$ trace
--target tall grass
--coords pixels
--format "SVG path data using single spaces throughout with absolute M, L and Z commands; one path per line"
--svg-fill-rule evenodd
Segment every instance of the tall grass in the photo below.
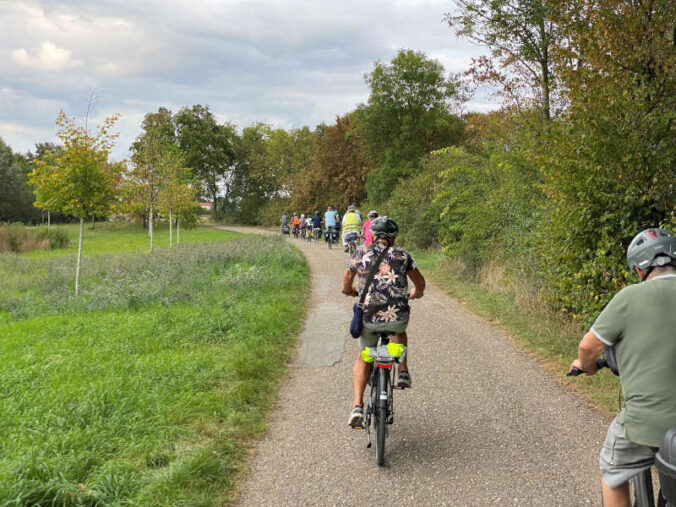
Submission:
M 63 229 L 51 228 L 29 228 L 20 223 L 12 223 L 14 224 L 3 223 L 0 227 L 0 252 L 10 252 L 19 253 L 34 250 L 43 249 L 48 249 L 65 248 L 69 246 L 70 240 L 69 236 Z
M 218 505 L 229 500 L 234 483 L 244 467 L 249 439 L 263 430 L 268 408 L 274 403 L 277 383 L 284 370 L 303 316 L 296 310 L 303 305 L 308 287 L 308 270 L 302 255 L 280 239 L 260 237 L 217 243 L 188 245 L 150 255 L 134 253 L 90 259 L 81 299 L 70 298 L 70 264 L 61 258 L 39 259 L 0 257 L 2 274 L 13 273 L 9 284 L 0 288 L 4 319 L 0 321 L 0 465 L 0 505 Z

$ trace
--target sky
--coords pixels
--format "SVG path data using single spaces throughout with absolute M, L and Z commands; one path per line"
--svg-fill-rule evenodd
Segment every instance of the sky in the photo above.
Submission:
M 55 141 L 55 119 L 61 108 L 70 116 L 83 117 L 91 94 L 95 97 L 90 123 L 95 125 L 114 112 L 123 115 L 116 127 L 120 134 L 114 153 L 115 158 L 124 158 L 145 114 L 163 106 L 175 111 L 194 104 L 208 104 L 220 122 L 229 121 L 242 128 L 255 122 L 264 122 L 283 129 L 329 123 L 369 99 L 364 75 L 372 70 L 375 61 L 389 62 L 401 48 L 419 50 L 442 63 L 449 74 L 466 70 L 472 58 L 485 54 L 486 50 L 454 37 L 453 31 L 442 21 L 445 13 L 453 9 L 453 1 L 421 0 L 85 0 L 0 0 L 0 137 L 16 151 L 28 151 L 36 142 Z M 487 111 L 498 107 L 485 93 L 476 95 L 464 108 L 469 111 Z

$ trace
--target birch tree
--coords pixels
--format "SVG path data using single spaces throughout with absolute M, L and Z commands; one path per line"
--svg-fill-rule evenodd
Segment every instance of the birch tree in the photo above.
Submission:
M 191 184 L 191 170 L 185 167 L 181 156 L 176 148 L 168 147 L 162 155 L 160 165 L 161 163 L 164 180 L 158 195 L 158 207 L 169 219 L 169 247 L 173 247 L 173 225 L 176 220 L 177 232 L 177 245 L 180 241 L 180 225 L 181 217 L 189 214 L 194 207 L 195 191 Z
M 109 163 L 108 158 L 117 135 L 110 131 L 120 116 L 116 114 L 107 118 L 92 135 L 86 126 L 78 126 L 74 118 L 67 117 L 61 110 L 57 118 L 57 135 L 64 147 L 57 153 L 49 153 L 41 160 L 36 160 L 36 166 L 31 175 L 31 182 L 36 188 L 36 207 L 56 211 L 79 218 L 79 230 L 75 282 L 75 295 L 79 295 L 79 286 L 82 256 L 84 220 L 93 215 L 107 216 L 115 202 L 119 169 L 119 165 Z

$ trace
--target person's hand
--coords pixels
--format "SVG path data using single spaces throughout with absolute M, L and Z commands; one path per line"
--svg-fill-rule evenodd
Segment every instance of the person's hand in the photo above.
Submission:
M 412 288 L 410 292 L 409 297 L 410 300 L 422 298 L 424 293 L 420 291 L 418 291 L 415 287 L 413 288 Z
M 355 288 L 351 288 L 351 291 L 347 292 L 343 291 L 343 294 L 349 297 L 356 297 L 359 295 L 357 290 Z
M 594 362 L 592 367 L 585 370 L 582 366 L 582 365 L 579 359 L 575 359 L 571 364 L 569 371 L 571 371 L 575 368 L 577 368 L 583 371 L 585 375 L 590 376 L 595 374 L 598 370 L 598 369 L 595 362 Z

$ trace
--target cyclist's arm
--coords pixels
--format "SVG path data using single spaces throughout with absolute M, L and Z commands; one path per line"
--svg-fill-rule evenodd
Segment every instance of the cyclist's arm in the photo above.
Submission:
M 582 339 L 578 347 L 578 358 L 571 363 L 571 370 L 577 368 L 583 371 L 588 375 L 592 375 L 596 373 L 597 369 L 596 360 L 604 350 L 606 346 L 592 331 L 588 331 Z
M 347 269 L 344 275 L 343 280 L 343 288 L 342 290 L 343 294 L 350 296 L 357 296 L 358 294 L 357 290 L 353 286 L 354 279 L 357 273 L 348 269 Z
M 414 284 L 414 288 L 411 290 L 409 298 L 412 299 L 418 299 L 423 297 L 426 286 L 426 282 L 423 276 L 417 268 L 415 268 L 407 273 L 408 276 Z

